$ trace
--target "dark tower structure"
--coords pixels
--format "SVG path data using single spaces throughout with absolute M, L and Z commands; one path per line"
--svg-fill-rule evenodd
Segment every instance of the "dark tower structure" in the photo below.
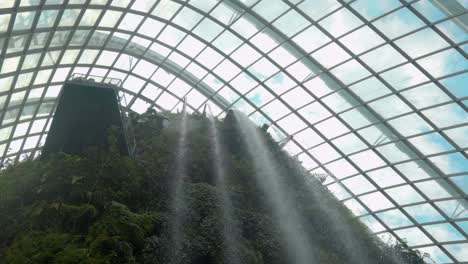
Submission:
M 65 83 L 62 91 L 51 127 L 42 152 L 42 157 L 47 157 L 53 153 L 62 152 L 72 154 L 80 154 L 90 147 L 97 147 L 98 151 L 106 150 L 108 146 L 108 132 L 110 127 L 114 126 L 118 128 L 118 146 L 121 153 L 127 155 L 131 152 L 131 148 L 127 143 L 127 130 L 125 118 L 119 106 L 119 99 L 115 85 L 97 82 L 93 79 L 87 79 L 78 77 Z

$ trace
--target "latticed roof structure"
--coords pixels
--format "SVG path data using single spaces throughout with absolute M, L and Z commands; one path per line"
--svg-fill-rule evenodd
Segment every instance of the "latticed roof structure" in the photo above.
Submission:
M 177 111 L 186 97 L 189 112 L 201 111 L 207 103 L 215 115 L 222 117 L 229 108 L 239 109 L 260 125 L 267 123 L 271 134 L 314 175 L 328 175 L 323 184 L 375 233 L 385 239 L 405 240 L 409 246 L 429 254 L 436 263 L 468 263 L 468 78 L 467 43 L 468 17 L 466 0 L 381 0 L 223 0 L 0 0 L 0 156 L 3 162 L 20 160 L 28 156 L 37 156 L 46 137 L 62 85 L 75 74 L 102 76 L 105 80 L 122 79 L 120 91 L 126 109 L 141 113 L 150 107 L 162 110 Z

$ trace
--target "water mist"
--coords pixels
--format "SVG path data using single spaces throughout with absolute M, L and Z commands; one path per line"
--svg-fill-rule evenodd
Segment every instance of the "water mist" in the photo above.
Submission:
M 234 218 L 232 201 L 227 190 L 227 186 L 226 171 L 224 167 L 224 157 L 214 117 L 209 117 L 209 128 L 211 143 L 213 147 L 213 161 L 216 178 L 216 184 L 219 189 L 219 199 L 221 203 L 221 210 L 223 229 L 223 237 L 224 241 L 223 254 L 227 264 L 241 264 L 239 257 L 240 230 L 239 229 Z
M 187 207 L 186 201 L 184 200 L 183 189 L 184 178 L 187 176 L 186 166 L 187 144 L 187 114 L 183 109 L 179 123 L 178 136 L 175 155 L 174 167 L 174 171 L 171 194 L 171 207 L 173 218 L 174 219 L 170 227 L 171 248 L 170 257 L 170 263 L 179 263 L 182 249 L 182 242 L 184 237 L 183 230 L 183 225 L 185 221 L 185 211 Z
M 260 189 L 265 195 L 273 213 L 274 221 L 283 235 L 283 243 L 291 262 L 289 263 L 304 264 L 318 263 L 312 251 L 311 242 L 302 230 L 304 226 L 302 219 L 294 208 L 294 204 L 290 201 L 290 197 L 286 190 L 281 186 L 279 173 L 276 167 L 275 161 L 264 140 L 257 127 L 244 115 L 233 111 L 236 122 L 248 151 L 253 161 L 256 172 L 256 183 Z

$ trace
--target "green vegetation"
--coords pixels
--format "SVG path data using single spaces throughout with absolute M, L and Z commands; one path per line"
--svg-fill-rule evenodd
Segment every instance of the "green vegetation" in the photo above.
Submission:
M 25 263 L 43 264 L 56 263 L 170 263 L 171 248 L 169 227 L 172 221 L 170 209 L 171 199 L 170 186 L 174 177 L 174 159 L 180 115 L 166 114 L 171 122 L 164 129 L 160 117 L 154 113 L 147 113 L 143 122 L 136 122 L 137 154 L 133 157 L 120 156 L 116 146 L 117 131 L 111 130 L 108 137 L 109 149 L 106 154 L 99 154 L 91 149 L 86 154 L 76 156 L 60 153 L 43 160 L 32 160 L 9 166 L 0 173 L 0 263 L 20 264 Z M 311 239 L 312 249 L 321 263 L 367 263 L 363 261 L 353 262 L 353 254 L 358 254 L 375 263 L 424 263 L 417 252 L 410 251 L 403 245 L 387 246 L 370 235 L 367 229 L 358 221 L 316 180 L 310 178 L 297 161 L 281 150 L 268 134 L 264 133 L 265 137 L 283 176 L 280 180 L 283 187 L 287 189 L 298 211 L 308 224 L 304 231 Z M 221 214 L 220 191 L 216 184 L 216 177 L 213 166 L 213 148 L 209 130 L 209 119 L 200 115 L 190 115 L 188 119 L 188 145 L 187 176 L 183 185 L 183 195 L 176 199 L 184 199 L 186 203 L 182 250 L 179 254 L 182 263 L 230 263 L 223 256 L 223 226 Z M 281 233 L 274 224 L 270 207 L 257 187 L 253 178 L 255 171 L 234 120 L 228 115 L 225 120 L 216 122 L 222 142 L 227 179 L 227 194 L 233 202 L 236 223 L 241 229 L 238 255 L 242 262 L 248 264 L 270 264 L 289 263 L 281 243 Z M 343 241 L 342 232 L 351 232 L 354 241 Z

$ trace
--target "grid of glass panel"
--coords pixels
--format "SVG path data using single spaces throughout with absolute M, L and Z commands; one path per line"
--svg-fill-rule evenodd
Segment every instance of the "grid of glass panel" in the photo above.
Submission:
M 409 246 L 429 254 L 435 263 L 468 263 L 468 71 L 468 2 L 464 0 L 381 0 L 223 0 L 1 0 L 0 5 L 0 154 L 4 163 L 38 155 L 46 137 L 62 85 L 74 73 L 112 77 L 124 81 L 120 92 L 127 100 L 126 108 L 141 113 L 149 107 L 177 111 L 186 97 L 190 112 L 201 111 L 207 103 L 215 115 L 222 117 L 227 109 L 236 108 L 250 116 L 258 124 L 269 123 L 272 135 L 314 175 L 328 174 L 324 185 L 376 234 L 386 241 L 406 241 Z

